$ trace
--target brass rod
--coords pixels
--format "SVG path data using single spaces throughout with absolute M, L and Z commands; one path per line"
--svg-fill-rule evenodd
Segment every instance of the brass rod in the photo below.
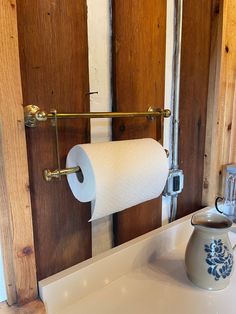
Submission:
M 170 113 L 169 110 L 159 110 L 161 111 L 151 112 L 104 112 L 100 112 L 80 113 L 57 113 L 56 115 L 57 119 L 70 118 L 70 119 L 83 118 L 108 118 L 129 117 L 152 117 L 159 116 L 163 115 L 165 117 L 169 117 Z M 47 113 L 47 118 L 51 119 L 56 117 L 53 113 Z
M 48 119 L 61 119 L 92 118 L 114 118 L 129 117 L 133 118 L 138 117 L 144 117 L 153 118 L 162 116 L 166 118 L 170 117 L 171 111 L 168 109 L 155 108 L 149 107 L 148 111 L 144 112 L 90 112 L 82 113 L 84 112 L 78 113 L 56 113 L 52 112 L 48 113 L 46 111 L 42 110 L 36 105 L 29 105 L 24 107 L 25 121 L 25 125 L 29 127 L 36 127 L 38 122 L 45 121 Z
M 57 169 L 53 171 L 49 170 L 50 169 L 45 169 L 43 172 L 43 176 L 46 181 L 51 181 L 53 177 L 54 178 L 59 178 L 63 175 L 66 175 L 79 172 L 81 170 L 79 166 L 70 168 L 62 169 Z
M 54 119 L 54 124 L 53 124 L 55 128 L 55 134 L 56 146 L 56 150 L 57 162 L 59 173 L 61 172 L 60 154 L 59 137 L 58 130 L 57 115 L 56 116 L 57 112 L 55 108 L 52 112 L 53 113 L 55 118 Z M 59 180 L 61 180 L 61 176 L 59 176 Z

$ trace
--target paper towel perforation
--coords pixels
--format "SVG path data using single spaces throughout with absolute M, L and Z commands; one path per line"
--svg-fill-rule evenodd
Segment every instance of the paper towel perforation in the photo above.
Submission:
M 70 188 L 76 199 L 82 202 L 87 202 L 91 201 L 92 209 L 91 221 L 117 212 L 157 197 L 162 193 L 168 176 L 168 160 L 164 148 L 155 139 L 146 138 L 144 139 L 130 140 L 78 145 L 74 146 L 69 152 L 67 157 L 66 166 L 71 167 L 79 166 L 82 171 L 84 180 L 80 183 L 75 173 L 69 174 L 67 177 Z

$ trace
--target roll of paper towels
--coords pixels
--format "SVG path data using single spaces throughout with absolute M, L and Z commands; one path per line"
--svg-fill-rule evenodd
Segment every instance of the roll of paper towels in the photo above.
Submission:
M 70 188 L 75 198 L 82 202 L 92 202 L 92 212 L 91 221 L 103 217 L 157 197 L 162 193 L 168 176 L 168 160 L 164 149 L 158 142 L 150 138 L 129 140 L 100 143 L 75 145 L 69 152 L 67 157 L 66 166 L 71 167 L 79 166 L 83 174 L 83 181 L 79 180 L 77 174 L 69 174 L 67 177 Z

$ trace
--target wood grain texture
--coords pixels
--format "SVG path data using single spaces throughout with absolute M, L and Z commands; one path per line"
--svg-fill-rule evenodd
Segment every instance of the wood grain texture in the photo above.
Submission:
M 232 107 L 232 120 L 230 140 L 229 151 L 229 160 L 228 158 L 229 163 L 236 163 L 236 78 L 235 80 L 235 85 L 233 98 Z
M 184 172 L 184 188 L 178 199 L 177 217 L 179 218 L 197 210 L 202 207 L 203 170 L 206 122 L 207 99 L 208 91 L 209 59 L 210 55 L 211 33 L 211 16 L 212 2 L 203 0 L 183 0 L 183 7 L 182 41 L 181 52 L 180 94 L 180 100 L 179 148 L 179 166 Z
M 210 61 L 209 74 L 208 94 L 207 109 L 206 134 L 205 143 L 204 166 L 204 176 L 202 198 L 203 205 L 206 206 L 212 204 L 215 197 L 215 192 L 211 197 L 209 191 L 212 190 L 212 186 L 218 185 L 220 182 L 212 181 L 211 174 L 211 169 L 216 168 L 217 158 L 215 158 L 215 141 L 216 133 L 215 127 L 217 119 L 217 114 L 216 105 L 218 101 L 219 93 L 220 79 L 221 65 L 222 37 L 223 15 L 223 0 L 214 0 L 213 3 L 212 16 L 211 39 Z
M 62 0 L 58 1 L 46 0 L 38 1 L 24 0 L 18 2 L 18 19 L 20 54 L 23 95 L 24 104 L 33 103 L 48 111 L 53 108 L 63 112 L 80 112 L 89 111 L 88 57 L 87 38 L 86 1 Z M 27 141 L 30 176 L 30 186 L 32 203 L 36 253 L 37 275 L 39 280 L 86 259 L 91 256 L 91 227 L 88 221 L 90 217 L 90 209 L 89 204 L 82 204 L 74 198 L 68 186 L 66 178 L 49 183 L 43 182 L 42 173 L 44 168 L 57 169 L 55 146 L 55 136 L 54 129 L 48 121 L 34 129 L 27 129 Z M 59 130 L 60 151 L 61 167 L 65 167 L 66 156 L 70 148 L 78 143 L 89 142 L 89 120 L 64 120 L 58 122 Z
M 30 198 L 29 187 L 28 169 L 26 147 L 24 122 L 22 104 L 22 97 L 18 45 L 17 23 L 16 16 L 16 1 L 0 0 L 0 54 L 1 58 L 0 65 L 0 174 L 1 178 L 0 189 L 0 217 L 1 243 L 3 251 L 4 265 L 8 302 L 11 304 L 15 302 L 19 304 L 36 298 L 37 294 L 37 286 L 35 268 L 35 261 Z
M 223 21 L 223 31 L 221 68 L 220 83 L 217 118 L 218 126 L 217 132 L 218 138 L 217 145 L 219 149 L 218 158 L 218 167 L 231 163 L 236 162 L 236 149 L 234 142 L 235 121 L 233 117 L 235 113 L 235 97 L 236 75 L 236 42 L 235 38 L 236 34 L 236 25 L 235 21 L 236 17 L 236 2 L 231 0 L 226 0 L 224 4 Z
M 218 37 L 218 44 L 213 51 L 215 58 L 215 65 L 218 69 L 217 75 L 210 77 L 209 86 L 213 85 L 215 88 L 215 94 L 210 97 L 208 101 L 208 131 L 207 136 L 211 141 L 211 149 L 206 145 L 206 157 L 204 177 L 204 181 L 207 183 L 203 192 L 203 199 L 206 204 L 212 204 L 218 195 L 222 195 L 223 188 L 223 170 L 225 165 L 236 162 L 236 142 L 235 144 L 236 124 L 235 118 L 236 116 L 236 94 L 235 90 L 236 86 L 236 26 L 235 22 L 236 16 L 236 3 L 232 0 L 220 0 L 219 13 L 221 17 L 220 22 L 221 33 Z M 211 112 L 215 113 L 211 118 Z
M 1 193 L 0 204 L 1 215 L 0 226 L 1 246 L 3 259 L 5 283 L 6 292 L 7 296 L 7 300 L 10 305 L 16 303 L 17 299 L 15 281 L 15 272 L 13 262 L 13 253 L 12 255 L 14 245 L 13 242 L 11 223 L 9 198 L 6 182 L 7 178 L 5 172 L 5 164 L 3 156 L 3 139 L 0 133 L 0 136 L 0 169 L 1 178 L 0 183 L 0 189 Z
M 139 1 L 131 0 L 125 1 L 113 1 L 113 93 L 114 91 L 113 107 L 114 111 L 146 111 L 150 105 L 157 107 L 163 108 L 164 102 L 164 93 L 165 45 L 166 1 L 162 1 L 152 0 L 148 1 L 142 0 Z M 133 207 L 114 215 L 114 228 L 115 244 L 117 245 L 129 240 L 153 229 L 161 226 L 161 199 L 159 198 Z M 160 124 L 143 118 L 141 119 L 115 119 L 113 122 L 113 140 L 119 140 L 150 137 L 157 139 L 161 139 L 160 128 Z
M 23 306 L 12 306 L 10 307 L 6 304 L 8 303 L 2 302 L 0 304 L 0 314 L 46 314 L 46 311 L 44 306 L 42 302 L 38 300 L 35 300 Z

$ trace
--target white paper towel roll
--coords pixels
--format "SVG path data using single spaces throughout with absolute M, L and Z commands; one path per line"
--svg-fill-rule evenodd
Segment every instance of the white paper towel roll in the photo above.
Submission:
M 69 152 L 67 157 L 66 166 L 71 167 L 80 166 L 85 180 L 81 183 L 78 179 L 76 174 L 70 174 L 67 176 L 69 185 L 75 198 L 82 202 L 92 201 L 92 214 L 91 221 L 130 207 L 151 199 L 158 197 L 163 191 L 168 174 L 168 162 L 166 154 L 162 146 L 153 139 L 147 138 L 145 139 L 129 140 L 90 144 L 83 144 L 74 146 Z

